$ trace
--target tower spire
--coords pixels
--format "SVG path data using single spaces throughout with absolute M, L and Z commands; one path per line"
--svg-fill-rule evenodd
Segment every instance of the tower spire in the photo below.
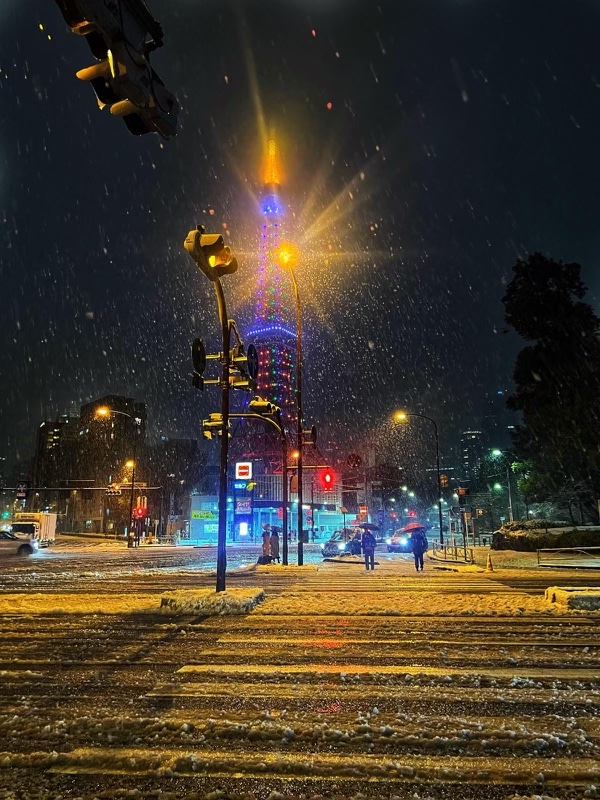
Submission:
M 281 174 L 279 156 L 276 139 L 272 131 L 266 144 L 264 181 L 265 185 L 274 185 L 279 186 L 281 182 Z

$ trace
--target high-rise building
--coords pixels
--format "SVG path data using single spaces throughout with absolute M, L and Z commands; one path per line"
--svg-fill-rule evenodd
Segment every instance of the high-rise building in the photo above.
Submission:
M 249 339 L 256 344 L 259 358 L 257 385 L 258 394 L 281 408 L 286 427 L 293 429 L 296 419 L 295 376 L 296 333 L 290 299 L 292 295 L 291 281 L 281 262 L 280 251 L 285 226 L 286 208 L 282 199 L 279 157 L 275 138 L 269 138 L 265 156 L 264 181 L 260 208 L 262 217 L 259 250 L 258 283 L 255 323 L 249 333 Z
M 57 486 L 62 482 L 76 477 L 79 460 L 79 436 L 81 428 L 80 417 L 65 414 L 57 417 L 54 421 L 46 420 L 40 423 L 37 433 L 33 469 L 32 482 L 35 487 Z
M 478 468 L 487 451 L 487 438 L 481 430 L 467 430 L 462 432 L 460 441 L 459 456 L 460 456 L 459 477 L 461 481 L 469 481 L 473 479 Z
M 481 423 L 481 427 L 486 434 L 490 445 L 504 449 L 512 446 L 512 433 L 518 423 L 518 414 L 507 407 L 508 390 L 501 388 L 497 388 L 492 391 L 486 393 Z

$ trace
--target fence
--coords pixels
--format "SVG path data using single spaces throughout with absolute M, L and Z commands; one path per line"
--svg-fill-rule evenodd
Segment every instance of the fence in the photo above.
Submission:
M 595 569 L 600 569 L 600 547 L 553 548 L 537 549 L 537 559 L 539 567 L 563 567 Z
M 470 564 L 474 563 L 473 548 L 465 545 L 458 545 L 452 540 L 451 544 L 440 546 L 438 542 L 433 542 L 433 558 L 440 560 L 451 562 L 456 562 Z

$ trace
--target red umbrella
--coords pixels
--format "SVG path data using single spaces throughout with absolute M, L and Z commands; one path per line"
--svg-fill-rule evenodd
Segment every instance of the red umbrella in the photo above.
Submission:
M 423 530 L 427 527 L 424 524 L 416 522 L 413 522 L 408 524 L 401 530 L 404 532 L 409 532 L 415 530 Z

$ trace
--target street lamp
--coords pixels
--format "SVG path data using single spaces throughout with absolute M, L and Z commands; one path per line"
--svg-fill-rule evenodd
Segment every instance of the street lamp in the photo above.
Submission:
M 134 548 L 133 525 L 133 509 L 134 497 L 137 442 L 141 423 L 141 419 L 125 412 L 120 411 L 104 406 L 100 406 L 95 409 L 95 416 L 102 419 L 107 419 L 114 414 L 120 415 L 129 418 L 134 423 L 136 432 L 134 437 L 133 454 L 133 459 L 127 462 L 125 466 L 131 466 L 132 471 L 129 512 L 127 543 L 128 548 Z
M 442 491 L 440 469 L 439 440 L 438 429 L 436 422 L 431 418 L 423 414 L 401 411 L 396 411 L 393 418 L 398 422 L 407 422 L 410 417 L 419 417 L 427 420 L 433 425 L 435 437 L 436 469 L 437 480 L 438 510 L 440 533 L 440 545 L 444 545 L 443 526 L 442 501 L 441 498 Z
M 509 522 L 514 520 L 513 508 L 512 491 L 511 479 L 510 475 L 511 471 L 508 456 L 511 455 L 510 451 L 503 451 L 495 447 L 491 452 L 492 456 L 499 457 L 503 457 L 505 461 L 506 476 L 508 495 L 508 506 Z M 496 488 L 495 484 L 494 488 Z
M 292 243 L 282 243 L 277 252 L 277 259 L 280 265 L 289 271 L 293 287 L 296 311 L 296 334 L 297 342 L 296 365 L 297 411 L 297 447 L 298 455 L 297 459 L 298 499 L 298 555 L 297 560 L 298 566 L 303 566 L 303 547 L 304 541 L 303 534 L 304 530 L 303 523 L 303 434 L 302 419 L 302 309 L 299 291 L 295 273 L 295 269 L 300 255 L 299 249 Z

